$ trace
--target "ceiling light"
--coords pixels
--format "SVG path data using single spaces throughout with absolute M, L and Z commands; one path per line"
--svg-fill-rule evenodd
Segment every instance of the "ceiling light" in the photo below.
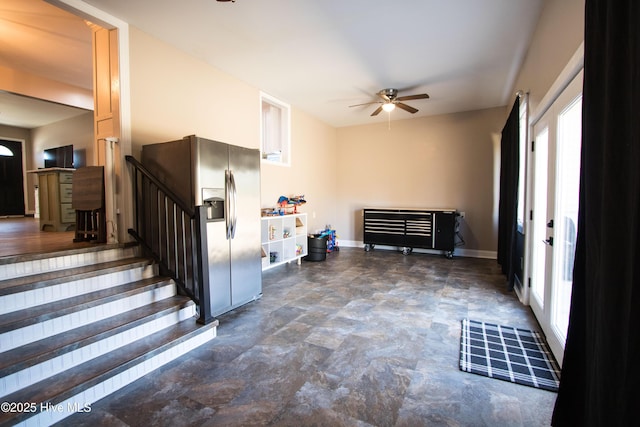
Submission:
M 382 109 L 387 112 L 390 112 L 394 110 L 395 108 L 395 104 L 391 103 L 386 103 L 382 105 Z

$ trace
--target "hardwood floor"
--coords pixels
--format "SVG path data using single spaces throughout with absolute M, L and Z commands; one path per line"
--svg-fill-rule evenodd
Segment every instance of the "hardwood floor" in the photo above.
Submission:
M 61 250 L 76 249 L 95 246 L 95 244 L 88 242 L 73 242 L 75 232 L 71 231 L 67 232 L 45 232 L 39 231 L 39 220 L 31 217 L 21 217 L 17 218 L 0 218 L 0 258 L 21 255 L 43 253 Z

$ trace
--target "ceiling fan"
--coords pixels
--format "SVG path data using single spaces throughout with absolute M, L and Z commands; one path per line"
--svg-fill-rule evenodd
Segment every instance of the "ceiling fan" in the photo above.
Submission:
M 370 116 L 376 116 L 383 110 L 389 112 L 393 111 L 397 107 L 402 109 L 412 114 L 416 113 L 419 110 L 401 102 L 403 101 L 422 99 L 429 99 L 429 94 L 419 94 L 397 97 L 398 89 L 388 88 L 375 93 L 383 100 L 379 101 L 375 101 L 361 104 L 351 105 L 350 107 L 360 106 L 374 104 L 381 104 Z

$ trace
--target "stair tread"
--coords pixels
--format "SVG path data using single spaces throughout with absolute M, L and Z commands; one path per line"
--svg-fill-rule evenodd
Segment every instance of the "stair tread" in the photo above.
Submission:
M 103 274 L 108 271 L 119 271 L 137 266 L 145 266 L 154 263 L 149 258 L 133 257 L 116 260 L 56 270 L 13 278 L 0 281 L 0 295 L 5 295 L 62 283 Z
M 33 307 L 27 310 L 22 310 L 0 315 L 0 333 L 8 331 L 58 317 L 111 300 L 119 299 L 145 290 L 169 282 L 168 278 L 160 276 L 153 277 L 144 279 L 72 297 Z
M 148 359 L 173 346 L 209 329 L 217 326 L 217 321 L 206 325 L 197 324 L 193 319 L 187 319 L 173 326 L 166 328 L 147 337 L 77 366 L 4 397 L 3 401 L 14 402 L 26 402 L 35 403 L 39 411 L 41 402 L 48 402 L 54 405 L 60 404 L 69 398 L 143 361 Z M 0 413 L 0 424 L 19 421 L 33 414 Z
M 188 297 L 180 296 L 176 296 L 159 301 L 86 325 L 42 339 L 2 353 L 0 360 L 0 378 L 5 376 L 82 347 L 106 338 L 127 329 L 138 325 L 173 311 L 177 311 L 193 303 Z
M 10 264 L 23 262 L 36 261 L 63 256 L 71 256 L 79 254 L 102 252 L 112 250 L 126 250 L 138 246 L 138 242 L 125 242 L 123 243 L 116 243 L 92 244 L 91 246 L 49 251 L 14 255 L 0 256 L 0 265 Z

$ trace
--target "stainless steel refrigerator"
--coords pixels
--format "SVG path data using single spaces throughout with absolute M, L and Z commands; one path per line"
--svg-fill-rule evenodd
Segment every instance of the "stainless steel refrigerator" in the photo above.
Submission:
M 235 146 L 194 136 L 188 136 L 180 140 L 142 146 L 142 162 L 155 176 L 166 184 L 185 203 L 192 207 L 203 205 L 208 206 L 207 232 L 211 311 L 214 317 L 260 297 L 262 293 L 260 211 L 260 150 Z

